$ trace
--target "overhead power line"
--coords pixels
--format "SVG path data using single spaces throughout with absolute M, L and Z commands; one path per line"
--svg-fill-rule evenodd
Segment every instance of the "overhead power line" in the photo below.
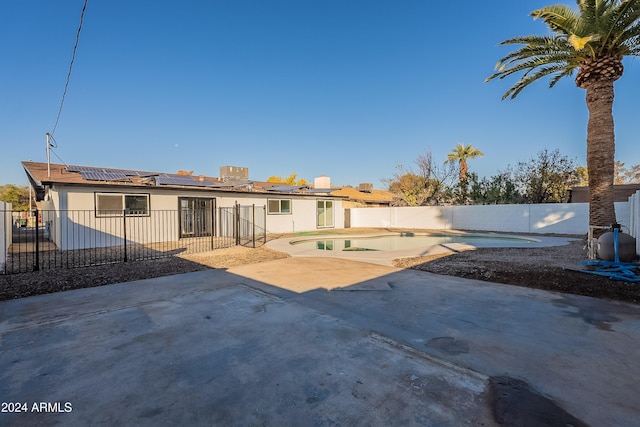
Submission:
M 84 16 L 88 0 L 85 0 L 84 3 L 81 14 L 79 26 L 77 31 L 75 43 L 69 68 L 60 105 L 56 119 L 51 135 L 55 133 L 60 119 L 64 104 L 68 87 L 69 85 L 76 54 L 83 23 Z

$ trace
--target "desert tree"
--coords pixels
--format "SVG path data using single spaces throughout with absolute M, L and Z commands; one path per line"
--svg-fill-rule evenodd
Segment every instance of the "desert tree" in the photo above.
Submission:
M 389 191 L 397 197 L 392 204 L 399 206 L 411 206 L 440 205 L 448 202 L 451 196 L 452 179 L 455 175 L 455 169 L 452 164 L 439 165 L 433 159 L 432 154 L 428 149 L 415 159 L 415 168 L 397 165 L 395 174 L 390 178 L 381 180 L 386 183 Z
M 552 151 L 546 149 L 541 151 L 535 156 L 528 160 L 519 162 L 513 170 L 513 178 L 518 187 L 524 203 L 559 203 L 568 201 L 569 190 L 580 182 L 580 178 L 576 171 L 577 167 L 574 161 L 562 154 L 557 149 Z

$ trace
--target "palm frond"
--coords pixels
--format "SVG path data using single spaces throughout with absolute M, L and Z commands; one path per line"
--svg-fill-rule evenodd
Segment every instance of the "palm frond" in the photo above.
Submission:
M 574 50 L 567 40 L 563 37 L 534 37 L 525 37 L 511 40 L 519 40 L 524 46 L 508 54 L 499 61 L 495 69 L 504 68 L 510 64 L 517 61 L 527 60 L 531 58 L 546 57 L 554 57 L 558 55 L 574 54 Z M 529 41 L 527 44 L 525 40 Z
M 589 27 L 593 28 L 598 26 L 598 21 L 602 14 L 603 10 L 600 9 L 599 6 L 606 6 L 607 0 L 603 1 L 599 0 L 582 0 L 578 2 L 579 14 L 582 28 Z
M 631 27 L 635 26 L 640 18 L 640 1 L 636 0 L 623 1 L 618 5 L 603 13 L 603 17 L 602 28 L 599 29 L 602 35 L 599 54 L 613 54 L 612 50 L 615 50 L 615 46 L 622 44 L 626 39 L 627 30 Z
M 569 35 L 574 33 L 576 25 L 579 21 L 580 17 L 573 9 L 566 5 L 552 5 L 533 11 L 530 15 L 535 19 L 542 19 L 549 28 L 554 32 Z
M 526 87 L 538 80 L 544 77 L 557 73 L 561 74 L 561 78 L 567 75 L 570 75 L 573 69 L 569 70 L 561 66 L 552 65 L 547 67 L 541 67 L 535 70 L 534 74 L 526 74 L 513 86 L 503 94 L 502 99 L 510 98 L 513 99 Z M 552 81 L 554 86 L 558 79 L 554 78 L 553 77 Z
M 503 98 L 514 98 L 526 87 L 538 79 L 551 76 L 549 87 L 555 86 L 559 80 L 572 75 L 577 68 L 603 57 L 614 58 L 622 58 L 628 55 L 640 56 L 640 0 L 579 0 L 577 9 L 564 5 L 547 6 L 531 13 L 534 19 L 542 19 L 554 34 L 547 36 L 526 36 L 514 37 L 501 42 L 501 45 L 522 45 L 499 60 L 496 66 L 496 71 L 484 81 L 503 79 L 516 73 L 522 73 L 519 80 L 504 94 Z
M 549 88 L 553 88 L 562 78 L 567 77 L 571 77 L 576 67 L 570 67 L 572 68 L 567 68 L 562 72 L 560 72 L 554 75 L 549 84 Z
M 564 38 L 553 38 L 547 37 L 543 39 L 537 38 L 534 40 L 541 43 L 537 45 L 533 44 L 528 44 L 502 58 L 496 65 L 496 72 L 485 81 L 487 81 L 497 78 L 502 79 L 510 75 L 521 71 L 528 75 L 537 68 L 551 65 L 555 67 L 564 68 L 575 68 L 583 58 L 582 54 L 578 54 Z
M 615 46 L 621 44 L 631 42 L 631 44 L 637 44 L 638 40 L 632 40 L 638 36 L 638 32 L 640 16 L 640 1 L 632 0 L 623 5 L 617 10 L 616 23 L 618 25 L 612 25 L 608 33 L 606 41 L 612 46 Z M 624 8 L 622 6 L 628 6 Z
M 545 36 L 531 35 L 529 36 L 520 36 L 511 38 L 500 42 L 500 45 L 516 44 L 539 45 L 545 45 L 553 43 L 564 36 Z

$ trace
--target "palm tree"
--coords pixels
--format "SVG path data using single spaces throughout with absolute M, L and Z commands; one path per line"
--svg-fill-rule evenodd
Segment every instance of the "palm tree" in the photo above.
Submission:
M 497 71 L 486 80 L 501 79 L 518 72 L 523 72 L 521 78 L 504 94 L 502 99 L 514 98 L 528 85 L 546 76 L 551 76 L 550 87 L 554 86 L 562 77 L 572 76 L 576 70 L 575 84 L 586 91 L 586 102 L 589 112 L 587 135 L 587 162 L 590 197 L 589 220 L 591 225 L 609 225 L 616 222 L 613 197 L 614 157 L 615 147 L 614 124 L 612 110 L 614 95 L 613 83 L 623 74 L 622 59 L 626 56 L 640 56 L 640 0 L 577 0 L 578 10 L 565 5 L 548 6 L 530 13 L 536 19 L 542 19 L 553 33 L 548 36 L 529 36 L 517 37 L 503 41 L 503 45 L 519 44 L 523 46 L 501 59 L 496 66 Z
M 478 157 L 482 157 L 484 154 L 479 150 L 475 148 L 470 144 L 466 145 L 458 144 L 447 156 L 446 163 L 452 163 L 457 162 L 459 165 L 459 180 L 461 184 L 467 181 L 468 177 L 468 169 L 467 160 L 472 159 Z

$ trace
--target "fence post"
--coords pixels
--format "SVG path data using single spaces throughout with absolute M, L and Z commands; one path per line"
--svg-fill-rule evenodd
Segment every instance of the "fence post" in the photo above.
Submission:
M 211 215 L 210 244 L 210 249 L 213 250 L 215 249 L 215 244 L 214 244 L 216 232 L 216 224 L 215 220 L 216 212 L 215 200 L 214 200 L 210 203 L 212 204 L 211 209 Z
M 234 211 L 235 217 L 234 231 L 235 235 L 235 242 L 236 246 L 240 245 L 240 205 L 236 200 L 235 207 L 235 213 Z
M 127 209 L 123 209 L 123 235 L 124 243 L 123 241 L 124 247 L 124 262 L 128 262 L 127 245 L 127 230 L 126 221 Z
M 263 205 L 262 209 L 263 211 L 263 243 L 266 244 L 267 240 L 267 234 L 266 236 L 267 230 L 267 213 L 266 209 L 267 209 L 266 205 Z
M 33 271 L 39 271 L 39 263 L 40 265 L 39 258 L 39 235 L 38 216 L 38 212 L 37 208 L 31 213 L 36 215 L 35 216 L 35 253 Z
M 256 203 L 252 204 L 252 240 L 253 248 L 257 247 L 256 246 L 256 240 L 255 236 L 256 232 L 256 217 L 255 204 Z

